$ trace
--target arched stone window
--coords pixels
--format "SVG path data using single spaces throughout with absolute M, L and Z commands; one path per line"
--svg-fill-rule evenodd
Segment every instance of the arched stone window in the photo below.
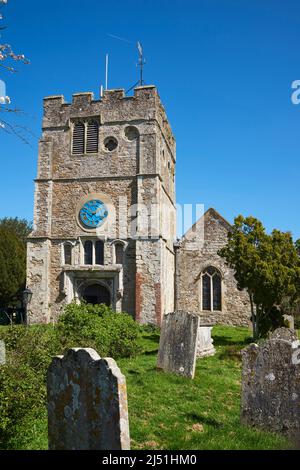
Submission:
M 93 243 L 91 240 L 87 240 L 84 244 L 84 264 L 87 265 L 92 265 L 93 263 Z
M 72 265 L 72 245 L 69 243 L 65 243 L 64 246 L 64 264 L 67 265 Z
M 202 310 L 211 311 L 222 310 L 222 278 L 220 273 L 215 267 L 209 266 L 203 271 L 201 276 L 202 286 Z
M 99 265 L 103 265 L 104 263 L 104 244 L 102 240 L 97 240 L 95 243 L 95 264 Z
M 123 264 L 124 256 L 124 244 L 120 242 L 116 242 L 114 247 L 115 251 L 115 263 L 118 264 Z

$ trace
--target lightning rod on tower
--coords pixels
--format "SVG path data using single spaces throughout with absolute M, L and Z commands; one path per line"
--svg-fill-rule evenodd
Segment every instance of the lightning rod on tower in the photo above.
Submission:
M 146 62 L 145 61 L 143 55 L 143 49 L 141 44 L 138 40 L 137 45 L 137 46 L 139 54 L 138 66 L 140 67 L 140 81 L 139 79 L 140 86 L 142 86 L 144 82 L 143 77 L 143 68 Z

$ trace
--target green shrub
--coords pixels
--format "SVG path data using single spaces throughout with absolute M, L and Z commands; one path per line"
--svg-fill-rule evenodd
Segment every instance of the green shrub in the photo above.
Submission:
M 0 367 L 0 449 L 13 448 L 18 429 L 25 429 L 25 423 L 37 419 L 45 413 L 46 399 L 46 376 L 47 370 L 53 356 L 63 354 L 65 350 L 71 347 L 90 347 L 95 349 L 100 356 L 109 356 L 116 358 L 132 356 L 139 352 L 138 340 L 140 329 L 138 324 L 127 313 L 116 313 L 104 305 L 93 306 L 86 304 L 79 305 L 71 304 L 66 307 L 64 312 L 56 325 L 34 325 L 30 326 L 18 325 L 0 327 L 0 339 L 5 341 L 7 352 L 7 365 Z
M 57 328 L 60 340 L 60 344 L 64 345 L 65 349 L 72 347 L 94 347 L 100 356 L 125 357 L 136 355 L 139 351 L 137 341 L 139 334 L 139 327 L 132 317 L 125 313 L 116 313 L 108 307 L 104 305 L 94 305 L 84 304 L 79 305 L 71 304 L 65 308 L 64 314 L 60 317 Z
M 57 354 L 61 354 L 63 350 L 61 345 L 60 345 L 56 327 L 52 325 L 33 325 L 27 327 L 23 325 L 16 325 L 1 329 L 0 338 L 4 340 L 8 354 L 12 367 L 16 364 L 26 364 L 39 374 L 45 374 L 52 357 Z
M 42 407 L 45 406 L 45 384 L 32 368 L 26 364 L 22 363 L 18 364 L 10 364 L 0 367 L 0 448 L 5 449 L 10 448 L 10 440 L 13 436 L 17 425 L 27 416 L 29 412 L 34 416 L 39 414 Z

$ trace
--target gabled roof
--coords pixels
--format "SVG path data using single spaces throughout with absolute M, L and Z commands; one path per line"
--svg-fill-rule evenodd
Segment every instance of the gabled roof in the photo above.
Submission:
M 187 237 L 188 237 L 189 233 L 196 230 L 197 225 L 204 219 L 204 220 L 210 217 L 220 220 L 228 231 L 232 230 L 232 225 L 218 212 L 213 208 L 209 208 L 204 214 L 202 217 L 195 222 L 191 228 L 189 228 L 187 232 L 182 236 L 181 240 Z

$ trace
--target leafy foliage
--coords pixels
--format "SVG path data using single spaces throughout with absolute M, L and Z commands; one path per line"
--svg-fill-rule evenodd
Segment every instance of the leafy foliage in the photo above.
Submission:
M 239 289 L 247 289 L 252 307 L 252 317 L 254 328 L 254 337 L 266 336 L 269 331 L 283 324 L 283 316 L 286 304 L 293 307 L 300 296 L 300 260 L 290 232 L 285 233 L 275 229 L 268 236 L 261 222 L 253 217 L 238 216 L 235 220 L 234 226 L 228 236 L 228 244 L 218 252 L 235 272 L 235 276 Z
M 25 219 L 20 219 L 17 217 L 13 218 L 7 217 L 0 219 L 0 228 L 4 228 L 9 230 L 15 234 L 24 245 L 25 247 L 27 239 L 27 238 L 32 230 L 32 222 L 30 222 Z
M 145 353 L 133 358 L 123 358 L 118 360 L 118 365 L 126 377 L 128 396 L 131 441 L 132 449 L 163 449 L 174 450 L 193 449 L 222 450 L 287 449 L 293 446 L 292 442 L 283 436 L 240 425 L 240 396 L 241 362 L 239 353 L 251 340 L 248 328 L 218 327 L 213 328 L 214 344 L 217 350 L 216 356 L 199 359 L 194 381 L 156 370 L 157 354 L 159 335 L 141 326 L 142 335 L 141 341 Z M 47 449 L 47 413 L 43 405 L 19 420 L 9 441 L 10 449 Z
M 64 314 L 60 318 L 58 324 L 58 330 L 61 344 L 66 348 L 78 346 L 86 347 L 87 342 L 95 348 L 101 356 L 111 355 L 115 358 L 120 357 L 125 357 L 136 354 L 139 350 L 136 342 L 139 332 L 139 327 L 132 317 L 125 313 L 116 313 L 104 304 L 100 305 L 92 305 L 83 303 L 79 305 L 73 303 L 66 306 Z
M 6 307 L 15 302 L 18 296 L 25 286 L 26 270 L 26 241 L 27 237 L 31 231 L 33 225 L 24 219 L 12 218 L 4 218 L 0 220 L 0 307 Z
M 104 305 L 96 306 L 86 304 L 78 305 L 72 304 L 67 306 L 57 325 L 34 325 L 30 326 L 18 325 L 0 328 L 0 338 L 5 341 L 8 360 L 7 365 L 0 367 L 0 448 L 13 448 L 15 436 L 19 429 L 24 428 L 22 423 L 39 420 L 45 414 L 46 400 L 46 376 L 47 370 L 53 356 L 63 354 L 64 350 L 73 347 L 91 347 L 97 350 L 100 356 L 111 356 L 115 358 L 134 356 L 140 349 L 138 342 L 140 327 L 127 313 L 116 313 Z
M 300 258 L 300 239 L 296 241 L 295 244 L 298 255 Z
M 26 255 L 26 251 L 22 242 L 11 230 L 0 227 L 0 307 L 6 307 L 12 302 L 16 300 L 18 293 L 25 287 Z

